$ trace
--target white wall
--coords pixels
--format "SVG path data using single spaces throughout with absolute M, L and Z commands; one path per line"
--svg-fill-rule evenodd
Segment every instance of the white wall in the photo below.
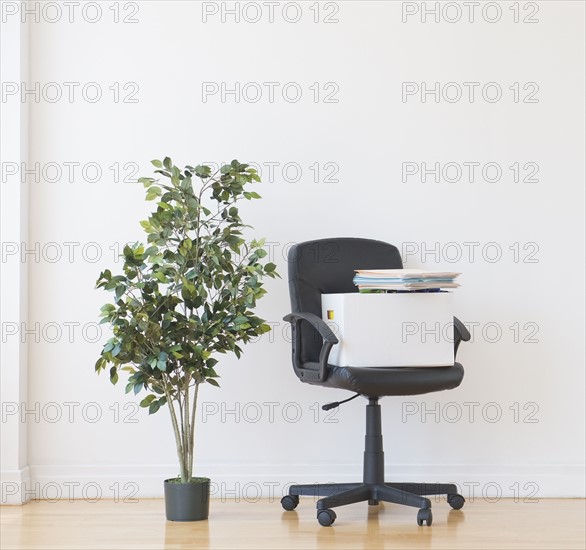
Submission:
M 17 337 L 18 328 L 27 323 L 28 303 L 28 279 L 27 266 L 19 261 L 18 255 L 9 258 L 5 252 L 19 248 L 17 244 L 28 240 L 28 188 L 20 184 L 17 170 L 5 170 L 8 161 L 12 166 L 19 166 L 28 161 L 28 106 L 25 102 L 9 106 L 3 99 L 0 103 L 0 163 L 2 174 L 0 189 L 0 241 L 2 245 L 2 258 L 0 262 L 0 325 L 2 333 L 0 349 L 0 401 L 2 405 L 2 421 L 0 425 L 0 469 L 2 493 L 1 502 L 20 504 L 25 500 L 29 481 L 29 472 L 27 458 L 27 431 L 25 422 L 5 422 L 5 413 L 16 413 L 20 403 L 27 399 L 27 344 Z M 26 81 L 28 77 L 28 26 L 20 24 L 18 20 L 7 20 L 2 22 L 0 38 L 0 82 L 6 83 Z M 8 333 L 14 334 L 15 338 L 3 338 Z
M 464 272 L 456 298 L 458 317 L 476 326 L 474 342 L 461 347 L 459 358 L 467 370 L 462 386 L 453 391 L 412 398 L 390 398 L 383 400 L 388 478 L 399 480 L 453 481 L 467 485 L 463 495 L 544 496 L 584 496 L 584 162 L 584 5 L 578 2 L 540 2 L 537 23 L 514 23 L 513 2 L 501 2 L 501 21 L 489 23 L 497 12 L 475 13 L 475 21 L 446 22 L 456 11 L 421 22 L 421 12 L 402 21 L 403 12 L 421 3 L 343 1 L 321 7 L 320 18 L 337 17 L 339 23 L 315 23 L 310 2 L 299 2 L 303 17 L 295 24 L 284 20 L 279 7 L 271 24 L 266 6 L 258 24 L 212 15 L 203 23 L 201 2 L 140 2 L 136 23 L 115 23 L 106 2 L 100 20 L 91 25 L 79 12 L 69 21 L 31 23 L 30 81 L 39 84 L 77 82 L 74 101 L 31 100 L 30 161 L 47 170 L 37 183 L 30 175 L 30 248 L 40 247 L 25 258 L 30 280 L 29 324 L 39 323 L 39 337 L 28 335 L 29 369 L 28 407 L 39 412 L 27 415 L 28 461 L 38 494 L 52 496 L 50 482 L 75 481 L 78 497 L 83 484 L 98 483 L 104 497 L 112 496 L 117 482 L 123 495 L 136 487 L 140 496 L 161 495 L 161 479 L 178 472 L 167 411 L 150 418 L 142 410 L 133 416 L 135 401 L 92 372 L 101 346 L 80 328 L 94 321 L 107 296 L 92 289 L 99 271 L 112 266 L 115 247 L 142 237 L 138 223 L 149 211 L 140 185 L 114 181 L 113 163 L 137 163 L 145 176 L 149 159 L 170 155 L 179 163 L 238 160 L 279 164 L 272 182 L 265 164 L 261 201 L 245 206 L 246 219 L 270 242 L 284 280 L 271 281 L 259 313 L 278 324 L 273 334 L 248 347 L 242 360 L 221 359 L 222 389 L 205 388 L 201 393 L 207 415 L 198 426 L 197 474 L 211 476 L 224 493 L 234 490 L 253 496 L 257 486 L 269 495 L 273 481 L 279 493 L 285 483 L 359 479 L 361 472 L 364 411 L 360 400 L 340 408 L 330 424 L 314 404 L 346 397 L 344 393 L 300 384 L 290 368 L 290 346 L 283 338 L 281 317 L 289 310 L 284 256 L 288 243 L 329 236 L 360 236 L 390 241 L 404 251 L 407 267 L 451 268 Z M 403 163 L 496 163 L 503 171 L 499 182 L 484 181 L 479 168 L 473 182 L 422 181 L 415 175 L 402 182 Z M 474 102 L 402 96 L 403 82 L 441 84 L 479 82 Z M 218 94 L 201 101 L 204 82 L 259 83 L 265 92 L 257 104 Z M 55 162 L 65 171 L 68 162 L 98 164 L 103 174 L 97 183 L 88 182 L 78 166 L 74 179 L 51 182 Z M 521 167 L 534 162 L 539 167 L 535 182 L 514 182 L 511 166 L 518 162 Z M 300 102 L 282 100 L 282 85 L 292 81 L 304 91 Z M 104 96 L 92 104 L 80 94 L 83 84 L 97 82 Z M 482 98 L 483 85 L 493 82 L 503 91 L 501 99 L 492 103 Z M 123 98 L 138 87 L 137 103 L 114 102 L 112 87 L 117 82 Z M 220 413 L 239 405 L 251 420 L 261 410 L 259 422 Z M 285 163 L 298 163 L 303 173 L 295 183 L 294 170 L 282 176 Z M 280 82 L 273 104 L 268 99 L 266 82 Z M 120 17 L 131 17 L 132 3 L 120 3 Z M 331 167 L 337 166 L 336 182 L 323 182 Z M 287 423 L 282 412 L 293 415 L 300 409 L 301 420 Z M 324 103 L 324 92 L 334 91 L 338 103 Z M 310 87 L 317 81 L 322 88 L 318 104 Z M 95 402 L 103 415 L 95 424 L 88 420 L 95 411 Z M 521 100 L 516 103 L 511 86 L 520 82 Z M 420 254 L 439 245 L 439 258 Z M 539 87 L 532 104 L 523 101 L 535 86 Z M 521 19 L 531 17 L 530 8 L 521 3 Z M 520 325 L 520 341 L 515 343 L 514 323 Z M 319 183 L 314 183 L 315 163 L 320 166 Z M 479 243 L 472 260 L 468 243 Z M 450 99 L 458 86 L 442 89 Z M 439 413 L 420 417 L 422 407 Z M 272 420 L 266 402 L 276 403 Z M 503 335 L 492 343 L 495 326 Z M 254 18 L 254 5 L 244 16 Z M 449 422 L 460 410 L 462 419 Z

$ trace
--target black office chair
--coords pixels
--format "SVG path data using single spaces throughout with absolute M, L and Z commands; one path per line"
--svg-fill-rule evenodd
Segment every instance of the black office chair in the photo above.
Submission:
M 370 506 L 383 501 L 418 507 L 417 525 L 432 524 L 431 501 L 423 496 L 445 494 L 452 509 L 461 509 L 465 501 L 454 484 L 420 483 L 385 483 L 381 415 L 379 398 L 385 396 L 413 395 L 452 389 L 461 383 L 464 373 L 462 365 L 456 362 L 449 367 L 411 368 L 381 367 L 374 368 L 333 366 L 328 364 L 329 351 L 339 341 L 321 317 L 321 294 L 357 292 L 353 279 L 355 269 L 402 268 L 402 261 L 397 247 L 380 241 L 352 238 L 333 238 L 300 243 L 291 248 L 288 255 L 289 284 L 292 313 L 283 318 L 292 324 L 293 348 L 293 369 L 302 382 L 352 391 L 369 399 L 366 408 L 366 433 L 362 483 L 337 483 L 302 485 L 292 485 L 280 503 L 286 511 L 297 508 L 300 495 L 323 496 L 317 503 L 317 519 L 322 526 L 331 526 L 337 517 L 331 508 L 367 500 Z M 455 354 L 461 341 L 468 341 L 471 335 L 460 321 L 454 317 L 454 348 Z M 329 408 L 340 405 L 334 402 Z

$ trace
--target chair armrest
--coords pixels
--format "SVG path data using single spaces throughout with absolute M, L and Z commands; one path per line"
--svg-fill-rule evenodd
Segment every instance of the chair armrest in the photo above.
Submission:
M 299 313 L 292 313 L 287 315 L 282 319 L 293 324 L 302 320 L 308 321 L 319 333 L 325 341 L 333 345 L 339 342 L 333 332 L 323 319 L 312 313 L 306 312 Z
M 462 341 L 466 342 L 470 340 L 471 336 L 469 332 L 463 323 L 456 317 L 454 317 L 454 357 L 455 359 L 460 344 Z
M 327 367 L 329 355 L 332 347 L 339 342 L 331 329 L 321 318 L 314 314 L 309 312 L 299 312 L 286 315 L 283 319 L 292 324 L 293 348 L 293 367 L 298 377 L 303 379 L 323 382 L 327 379 L 328 371 Z M 301 337 L 300 324 L 303 320 L 307 322 L 322 336 L 323 342 L 319 357 L 319 371 L 304 368 L 301 359 Z

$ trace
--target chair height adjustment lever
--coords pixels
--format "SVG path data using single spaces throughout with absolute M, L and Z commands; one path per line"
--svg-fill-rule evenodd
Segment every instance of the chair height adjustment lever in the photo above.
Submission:
M 362 394 L 357 393 L 357 394 L 345 400 L 338 402 L 334 402 L 326 404 L 321 407 L 324 411 L 330 410 L 338 407 L 342 404 L 346 403 L 360 396 Z

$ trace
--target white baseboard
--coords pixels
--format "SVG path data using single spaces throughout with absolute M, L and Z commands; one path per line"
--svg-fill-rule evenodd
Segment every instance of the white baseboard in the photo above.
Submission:
M 0 505 L 20 505 L 25 503 L 32 497 L 30 489 L 31 483 L 29 466 L 18 470 L 0 470 Z
M 585 498 L 585 465 L 570 464 L 524 465 L 479 465 L 387 464 L 387 481 L 407 482 L 456 483 L 466 500 L 482 499 L 495 502 L 502 498 L 512 498 L 527 502 L 545 498 Z M 177 466 L 170 465 L 100 465 L 70 466 L 36 465 L 30 467 L 30 487 L 27 494 L 30 499 L 55 500 L 87 500 L 112 499 L 129 502 L 142 498 L 159 498 L 163 496 L 163 480 L 177 475 Z M 212 478 L 212 498 L 252 501 L 262 498 L 281 498 L 291 483 L 319 483 L 360 481 L 362 469 L 361 464 L 296 464 L 285 465 L 265 464 L 222 464 L 198 465 L 195 475 Z

